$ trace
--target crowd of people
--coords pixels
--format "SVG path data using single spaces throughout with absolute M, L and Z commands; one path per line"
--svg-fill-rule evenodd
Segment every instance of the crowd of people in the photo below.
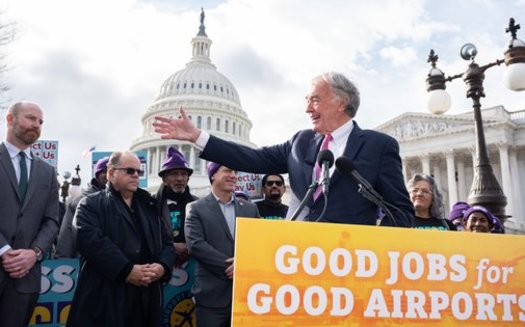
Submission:
M 447 217 L 445 216 L 442 195 L 433 177 L 422 173 L 417 173 L 409 181 L 407 187 L 409 191 L 411 200 L 414 206 L 415 215 L 414 228 L 419 229 L 427 229 L 457 231 L 463 231 L 481 233 L 504 233 L 504 226 L 499 218 L 495 216 L 485 207 L 478 205 L 471 206 L 465 202 L 458 202 L 453 205 Z
M 195 282 L 192 288 L 198 326 L 229 326 L 231 321 L 232 288 L 235 259 L 234 246 L 236 216 L 282 220 L 297 210 L 298 220 L 367 225 L 377 225 L 378 207 L 358 192 L 358 183 L 348 175 L 330 167 L 330 192 L 316 183 L 320 178 L 317 156 L 320 149 L 331 151 L 335 158 L 344 157 L 351 159 L 355 168 L 395 210 L 392 219 L 382 219 L 379 225 L 429 229 L 503 233 L 503 223 L 485 208 L 461 202 L 454 205 L 447 220 L 444 213 L 441 194 L 434 179 L 426 174 L 416 174 L 405 186 L 397 140 L 387 135 L 360 128 L 354 119 L 360 104 L 359 92 L 352 82 L 340 73 L 326 73 L 314 78 L 306 98 L 306 112 L 311 120 L 312 128 L 297 132 L 290 140 L 281 144 L 254 149 L 223 140 L 196 127 L 181 107 L 179 118 L 157 117 L 154 126 L 163 139 L 190 141 L 202 151 L 201 158 L 208 160 L 207 170 L 211 188 L 210 193 L 199 199 L 192 193 L 188 184 L 193 172 L 185 157 L 173 146 L 169 148 L 159 173 L 162 183 L 154 195 L 138 187 L 139 177 L 142 173 L 139 159 L 131 151 L 118 151 L 98 161 L 88 188 L 79 196 L 69 199 L 61 226 L 58 209 L 58 182 L 53 168 L 31 154 L 30 146 L 39 138 L 43 121 L 43 111 L 36 103 L 17 102 L 6 112 L 7 135 L 0 147 L 0 258 L 0 320 L 3 326 L 27 326 L 40 292 L 41 263 L 44 253 L 50 253 L 55 243 L 54 256 L 58 258 L 80 257 L 81 269 L 68 320 L 67 326 L 159 326 L 162 304 L 162 285 L 170 279 L 173 267 L 180 267 L 191 257 L 196 260 Z M 264 200 L 254 203 L 244 194 L 235 192 L 236 171 L 264 174 L 262 181 Z M 281 201 L 287 188 L 282 173 L 289 176 L 290 200 L 288 206 Z M 311 187 L 318 187 L 320 191 L 309 197 Z

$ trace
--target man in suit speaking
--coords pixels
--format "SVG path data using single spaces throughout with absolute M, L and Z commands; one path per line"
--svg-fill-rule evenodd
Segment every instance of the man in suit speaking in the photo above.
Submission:
M 300 200 L 304 198 L 312 181 L 317 178 L 316 158 L 320 149 L 329 149 L 336 158 L 343 156 L 351 161 L 357 172 L 367 180 L 382 197 L 396 209 L 392 211 L 395 222 L 383 218 L 382 225 L 412 226 L 413 210 L 404 182 L 398 142 L 390 136 L 371 130 L 362 130 L 353 119 L 360 104 L 359 92 L 353 83 L 340 73 L 330 72 L 314 78 L 309 92 L 306 97 L 306 112 L 309 116 L 313 125 L 312 129 L 299 131 L 288 141 L 281 144 L 254 149 L 222 140 L 195 127 L 181 107 L 181 118 L 156 117 L 155 131 L 161 134 L 164 139 L 174 139 L 191 141 L 202 150 L 201 158 L 215 161 L 237 170 L 256 173 L 288 173 L 291 189 L 289 215 L 295 212 Z M 358 184 L 346 174 L 342 174 L 332 166 L 326 212 L 321 221 L 340 223 L 375 225 L 378 211 L 376 205 L 361 196 L 358 192 Z M 324 196 L 317 196 L 315 192 L 299 215 L 299 219 L 315 221 L 320 218 L 324 205 Z
M 43 114 L 39 106 L 29 102 L 17 102 L 9 108 L 6 115 L 7 129 L 6 139 L 0 146 L 0 255 L 1 259 L 0 274 L 0 321 L 2 326 L 27 326 L 37 301 L 41 283 L 41 262 L 45 251 L 49 250 L 58 232 L 58 183 L 54 168 L 31 154 L 30 147 L 40 136 Z

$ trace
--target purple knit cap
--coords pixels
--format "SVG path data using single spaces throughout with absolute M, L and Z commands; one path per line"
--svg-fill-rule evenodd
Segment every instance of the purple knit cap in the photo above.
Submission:
M 99 173 L 106 172 L 107 170 L 107 165 L 109 161 L 109 156 L 106 156 L 97 161 L 94 171 L 95 177 L 97 177 Z
M 458 202 L 453 205 L 448 217 L 449 220 L 452 221 L 459 218 L 463 219 L 464 214 L 466 210 L 470 209 L 470 205 L 468 203 L 464 202 Z
M 162 178 L 169 170 L 178 169 L 187 171 L 189 177 L 193 172 L 183 154 L 174 147 L 170 146 L 167 151 L 166 158 L 158 174 Z
M 489 221 L 491 225 L 491 233 L 496 225 L 497 226 L 501 227 L 501 223 L 498 218 L 493 215 L 489 210 L 482 206 L 476 205 L 474 205 L 469 209 L 465 211 L 463 218 L 465 225 L 470 215 L 475 212 L 480 212 L 484 214 L 487 218 Z
M 245 199 L 243 200 L 250 201 L 249 195 L 246 193 L 242 191 L 235 191 L 234 194 L 235 197 Z
M 212 177 L 217 171 L 221 166 L 220 164 L 213 162 L 209 161 L 207 165 L 207 169 L 208 175 L 210 182 L 211 185 L 212 183 Z

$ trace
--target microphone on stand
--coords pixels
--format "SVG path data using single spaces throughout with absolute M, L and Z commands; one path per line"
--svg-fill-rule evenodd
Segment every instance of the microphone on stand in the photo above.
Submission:
M 350 176 L 359 185 L 360 185 L 368 191 L 375 197 L 381 201 L 383 201 L 382 196 L 378 194 L 368 181 L 361 175 L 357 171 L 351 160 L 345 157 L 341 157 L 336 160 L 336 169 L 344 175 Z
M 322 169 L 322 173 L 320 176 L 320 183 L 322 187 L 322 192 L 324 199 L 323 209 L 320 215 L 315 221 L 316 222 L 320 221 L 323 218 L 327 208 L 328 200 L 329 187 L 330 177 L 330 169 L 334 163 L 334 157 L 333 153 L 329 150 L 323 150 L 319 152 L 317 162 Z
M 335 162 L 337 170 L 342 174 L 350 177 L 357 183 L 358 187 L 358 192 L 364 197 L 375 204 L 377 206 L 382 209 L 385 214 L 390 220 L 393 226 L 398 226 L 397 222 L 389 208 L 392 208 L 401 214 L 405 218 L 407 222 L 411 222 L 410 221 L 404 212 L 395 206 L 383 200 L 382 196 L 378 193 L 375 190 L 371 185 L 355 168 L 351 160 L 345 157 L 340 157 Z
M 326 210 L 326 202 L 328 193 L 329 175 L 329 171 L 331 167 L 334 163 L 334 158 L 333 153 L 329 150 L 320 151 L 317 157 L 317 162 L 320 166 L 322 170 L 320 177 L 321 182 L 325 199 L 325 205 L 322 213 L 320 219 Z M 292 221 L 296 220 L 299 215 L 308 202 L 313 196 L 314 193 L 319 185 L 320 184 L 318 180 L 314 180 L 308 188 L 307 192 L 294 212 L 290 217 L 285 220 Z
M 320 176 L 321 180 L 320 183 L 322 187 L 322 191 L 325 197 L 328 195 L 329 191 L 330 173 L 330 169 L 334 163 L 334 157 L 333 153 L 329 150 L 323 150 L 319 152 L 317 162 L 322 169 L 322 173 Z

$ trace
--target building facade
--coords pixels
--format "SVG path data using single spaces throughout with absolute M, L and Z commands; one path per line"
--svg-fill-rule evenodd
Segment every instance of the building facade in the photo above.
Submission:
M 434 176 L 444 197 L 446 214 L 455 202 L 467 200 L 473 178 L 476 161 L 475 147 L 476 143 L 473 112 L 455 115 L 436 115 L 428 113 L 405 113 L 379 126 L 376 130 L 386 133 L 396 138 L 400 145 L 400 150 L 406 182 L 416 173 L 421 172 Z M 525 182 L 525 111 L 510 112 L 501 106 L 481 110 L 488 153 L 494 173 L 507 199 L 506 215 L 512 216 L 505 223 L 507 233 L 525 233 L 525 194 L 522 186 Z
M 133 151 L 144 150 L 148 151 L 148 189 L 152 191 L 157 189 L 161 182 L 158 173 L 165 158 L 168 146 L 175 145 L 184 154 L 194 171 L 190 181 L 193 193 L 200 194 L 206 194 L 210 187 L 205 165 L 207 163 L 199 158 L 199 150 L 188 142 L 161 139 L 152 126 L 155 116 L 168 116 L 175 117 L 179 115 L 179 107 L 183 107 L 197 127 L 221 138 L 252 147 L 256 146 L 249 140 L 252 124 L 246 113 L 242 108 L 237 90 L 227 77 L 220 73 L 210 60 L 210 49 L 212 42 L 206 34 L 204 23 L 204 12 L 202 12 L 198 34 L 192 39 L 192 56 L 185 68 L 176 72 L 167 78 L 160 88 L 158 96 L 142 117 L 143 133 L 138 139 L 134 140 L 130 149 Z

